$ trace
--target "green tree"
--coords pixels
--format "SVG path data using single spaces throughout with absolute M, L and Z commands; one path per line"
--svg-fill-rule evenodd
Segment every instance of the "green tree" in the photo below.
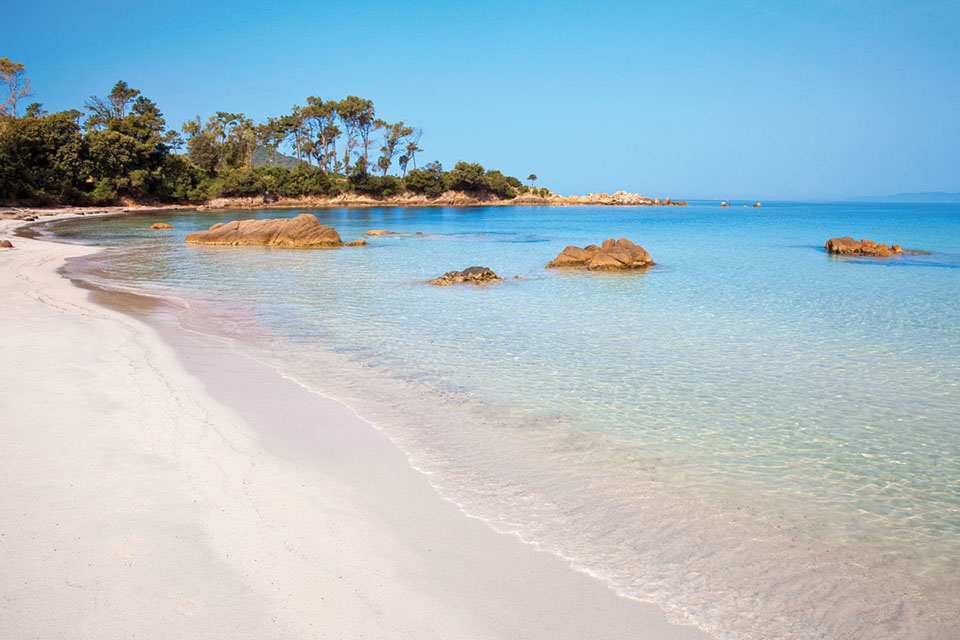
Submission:
M 444 176 L 445 186 L 448 190 L 467 191 L 473 191 L 485 189 L 487 186 L 484 169 L 479 163 L 469 163 L 461 161 L 456 163 L 454 169 L 449 172 Z
M 531 173 L 527 178 L 527 180 L 531 183 L 531 187 L 535 186 L 535 183 L 538 178 L 537 178 L 536 174 Z
M 73 111 L 41 116 L 30 116 L 22 118 L 8 118 L 0 123 L 0 202 L 46 204 L 61 201 L 76 201 L 77 187 L 83 182 L 85 157 L 84 142 L 77 123 L 78 112 Z
M 488 190 L 501 198 L 510 199 L 516 197 L 516 191 L 510 178 L 506 176 L 497 170 L 488 170 L 484 176 L 484 187 Z
M 386 175 L 392 163 L 393 159 L 408 137 L 414 134 L 413 128 L 407 126 L 401 121 L 395 124 L 386 126 L 382 145 L 380 149 L 381 154 L 378 159 L 378 168 L 382 171 L 382 175 Z M 402 167 L 405 171 L 406 160 L 402 162 Z
M 303 110 L 304 119 L 308 129 L 312 154 L 316 159 L 318 165 L 326 172 L 330 170 L 331 161 L 336 162 L 335 141 L 340 134 L 340 129 L 334 124 L 337 117 L 337 103 L 333 101 L 325 101 L 320 98 L 311 96 L 307 98 L 308 105 Z
M 45 111 L 42 104 L 35 102 L 28 105 L 25 111 L 25 117 L 43 117 L 49 114 Z
M 88 131 L 95 130 L 107 130 L 114 121 L 125 117 L 127 106 L 141 93 L 137 90 L 133 89 L 125 81 L 118 81 L 105 100 L 92 95 L 85 108 L 91 113 L 84 125 Z
M 336 104 L 336 110 L 344 129 L 345 136 L 343 162 L 343 171 L 349 173 L 350 161 L 354 151 L 362 142 L 364 147 L 362 156 L 366 165 L 369 136 L 376 120 L 372 101 L 359 98 L 351 95 Z
M 0 82 L 6 85 L 6 97 L 0 107 L 0 115 L 16 118 L 18 102 L 23 98 L 32 95 L 30 80 L 25 77 L 25 64 L 13 62 L 8 58 L 3 56 L 0 60 Z
M 429 197 L 439 197 L 444 191 L 444 176 L 441 164 L 438 162 L 430 162 L 422 169 L 412 169 L 403 179 L 403 183 L 405 188 L 412 193 L 423 194 Z
M 414 169 L 417 169 L 416 160 L 416 153 L 424 151 L 419 146 L 419 142 L 422 136 L 423 131 L 419 128 L 415 128 L 407 143 L 404 154 L 401 161 L 401 166 L 405 175 L 407 164 L 412 161 Z
M 226 169 L 251 166 L 253 153 L 258 140 L 257 129 L 251 120 L 242 114 L 219 111 L 203 125 L 198 117 L 185 123 L 182 129 L 187 136 L 188 153 L 192 162 L 198 167 L 210 174 Z

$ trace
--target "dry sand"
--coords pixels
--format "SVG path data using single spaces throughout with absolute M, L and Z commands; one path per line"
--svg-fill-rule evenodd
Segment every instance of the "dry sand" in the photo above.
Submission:
M 563 561 L 466 517 L 440 497 L 387 439 L 346 406 L 318 396 L 208 337 L 190 334 L 162 321 L 162 312 L 152 324 L 102 304 L 55 272 L 65 258 L 90 252 L 91 248 L 13 237 L 14 250 L 0 250 L 0 624 L 0 638 L 665 638 L 706 638 L 694 628 L 670 625 L 655 606 L 620 598 L 599 581 L 571 569 Z M 17 224 L 0 220 L 0 240 Z

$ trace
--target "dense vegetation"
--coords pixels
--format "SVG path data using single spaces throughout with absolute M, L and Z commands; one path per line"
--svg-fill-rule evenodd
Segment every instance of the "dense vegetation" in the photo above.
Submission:
M 0 57 L 0 86 L 6 85 L 6 98 L 0 108 L 0 204 L 108 204 L 124 200 L 168 202 L 201 202 L 216 197 L 247 196 L 294 197 L 335 195 L 346 191 L 382 197 L 410 193 L 436 197 L 449 190 L 511 198 L 531 190 L 517 179 L 472 163 L 460 162 L 448 172 L 436 161 L 417 168 L 421 131 L 402 122 L 390 123 L 377 118 L 372 101 L 352 96 L 338 101 L 309 97 L 305 106 L 294 106 L 290 113 L 258 123 L 240 113 L 218 112 L 204 121 L 199 116 L 185 123 L 180 131 L 170 130 L 157 105 L 121 80 L 104 99 L 93 95 L 83 109 L 48 114 L 39 103 L 32 103 L 18 116 L 19 104 L 32 93 L 22 65 Z M 539 195 L 548 195 L 547 189 L 532 190 Z M 389 173 L 396 167 L 400 175 Z

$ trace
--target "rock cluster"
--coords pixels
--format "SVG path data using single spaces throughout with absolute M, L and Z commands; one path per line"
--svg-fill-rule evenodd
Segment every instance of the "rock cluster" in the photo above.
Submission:
M 323 225 L 314 215 L 304 213 L 293 218 L 279 219 L 253 219 L 214 224 L 208 230 L 186 235 L 185 242 L 197 244 L 238 246 L 243 245 L 261 245 L 294 248 L 333 248 L 342 246 L 341 238 L 333 227 Z
M 582 248 L 574 246 L 568 246 L 551 262 L 546 267 L 550 268 L 572 267 L 593 270 L 619 270 L 645 268 L 655 264 L 647 251 L 625 238 L 615 240 L 611 238 L 604 241 L 601 246 L 591 245 Z
M 634 205 L 661 205 L 665 206 L 672 205 L 686 206 L 686 201 L 673 201 L 669 198 L 662 199 L 646 197 L 639 194 L 619 190 L 612 194 L 600 193 L 595 193 L 584 196 L 571 195 L 561 199 L 567 204 L 613 205 L 629 206 Z
M 867 256 L 884 258 L 899 254 L 912 253 L 903 249 L 898 245 L 889 246 L 885 244 L 880 244 L 866 239 L 862 239 L 858 242 L 851 237 L 842 237 L 840 238 L 831 238 L 826 242 L 825 247 L 827 252 L 833 254 Z
M 149 227 L 150 230 L 169 230 L 175 228 L 167 223 L 157 222 Z
M 439 277 L 429 280 L 430 284 L 438 286 L 447 286 L 455 284 L 466 283 L 479 285 L 490 282 L 502 280 L 501 278 L 489 268 L 477 266 L 473 266 L 461 271 L 450 271 Z

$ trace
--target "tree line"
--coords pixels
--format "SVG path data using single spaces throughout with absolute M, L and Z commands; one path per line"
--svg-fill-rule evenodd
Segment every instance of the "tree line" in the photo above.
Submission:
M 405 192 L 436 197 L 449 190 L 491 194 L 508 199 L 529 191 L 544 196 L 550 191 L 528 187 L 518 179 L 475 163 L 459 162 L 447 172 L 437 161 L 418 166 L 422 130 L 402 122 L 390 123 L 377 117 L 372 100 L 351 96 L 336 101 L 309 96 L 303 106 L 295 105 L 290 112 L 258 123 L 241 113 L 219 111 L 203 121 L 199 116 L 184 123 L 179 131 L 170 129 L 157 105 L 125 82 L 119 81 L 105 97 L 91 96 L 82 109 L 49 113 L 37 102 L 19 108 L 32 93 L 23 65 L 0 57 L 0 86 L 7 87 L 0 109 L 0 204 L 107 204 L 125 200 L 196 203 L 219 197 L 267 195 L 277 197 L 327 196 L 350 192 L 379 196 L 399 195 Z

